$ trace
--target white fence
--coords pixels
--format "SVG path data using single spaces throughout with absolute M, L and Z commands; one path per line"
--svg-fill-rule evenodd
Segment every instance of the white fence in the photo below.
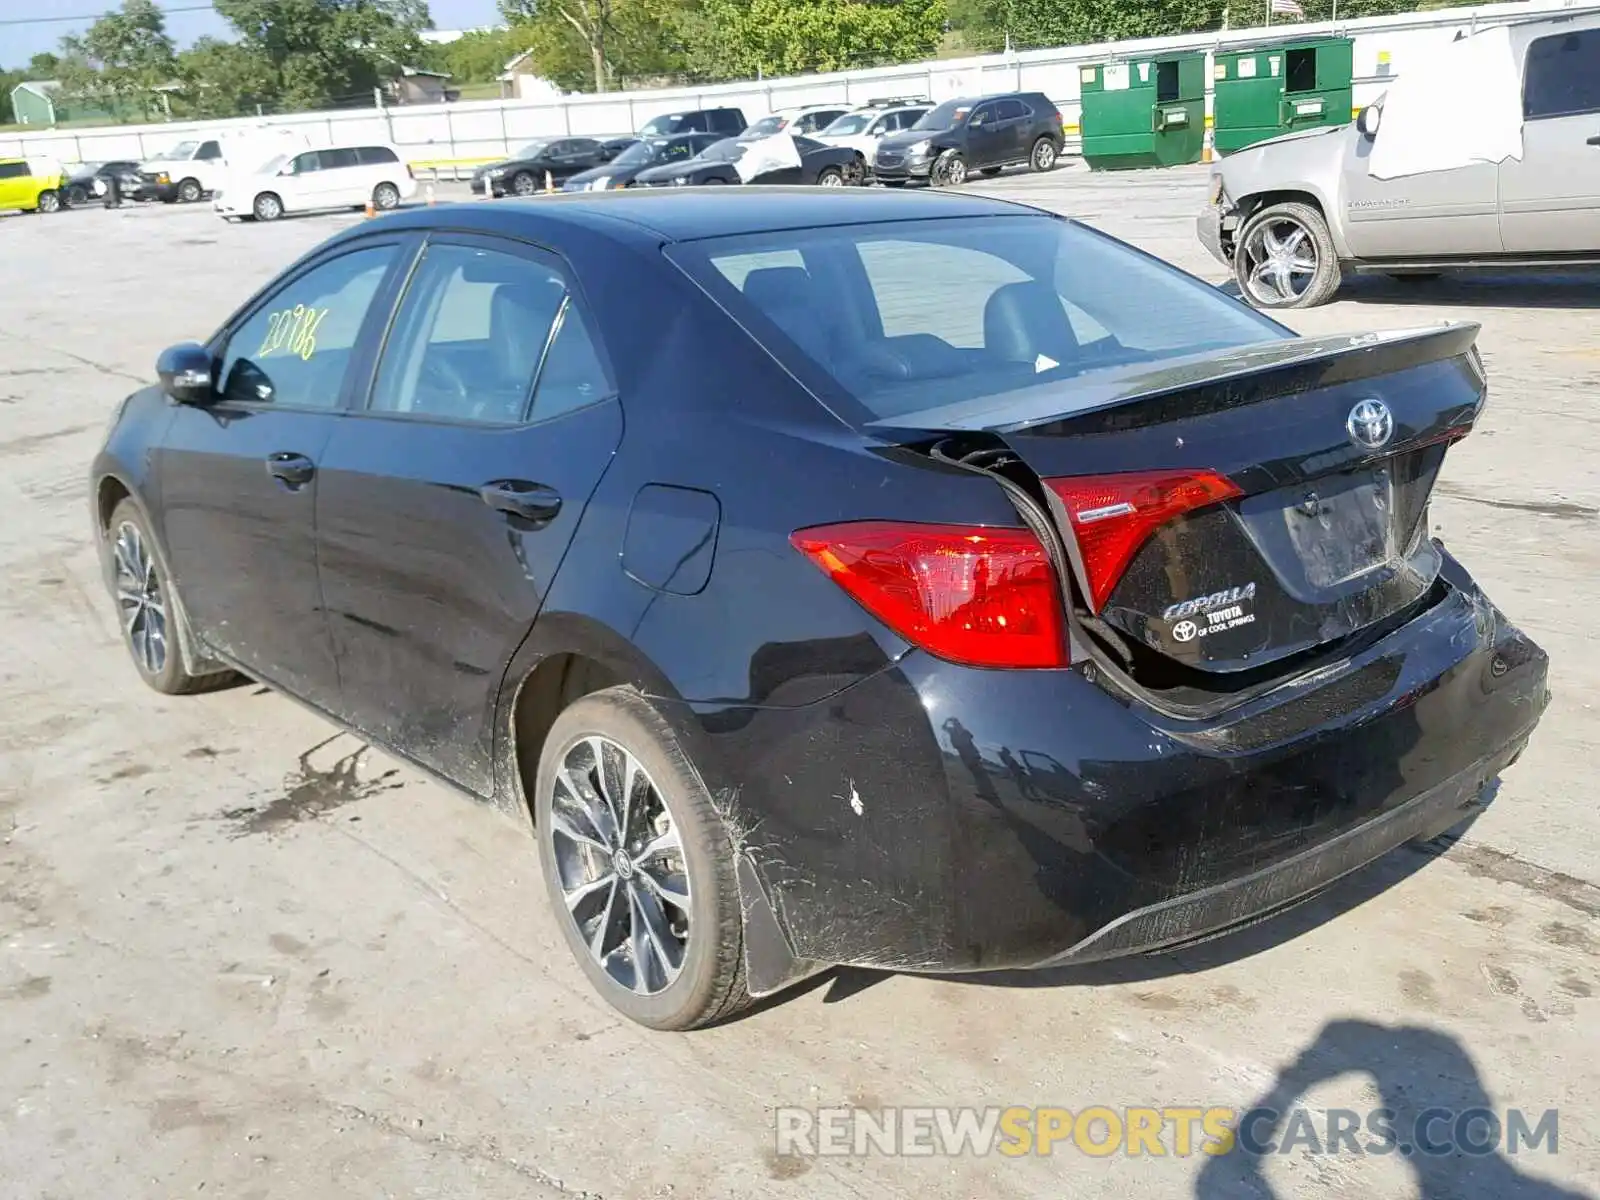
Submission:
M 1523 0 L 1483 6 L 1334 23 L 1301 23 L 1164 38 L 1049 49 L 845 72 L 690 88 L 563 97 L 557 100 L 507 100 L 295 114 L 254 119 L 66 129 L 0 135 L 0 155 L 26 155 L 72 162 L 154 157 L 180 140 L 263 127 L 292 128 L 314 145 L 378 139 L 396 144 L 414 165 L 452 174 L 504 155 L 527 139 L 552 134 L 618 134 L 636 130 L 653 115 L 691 108 L 737 106 L 752 120 L 776 108 L 817 103 L 858 103 L 889 96 L 925 96 L 934 100 L 1008 90 L 1042 91 L 1061 109 L 1070 135 L 1076 133 L 1079 111 L 1079 66 L 1090 62 L 1148 56 L 1178 50 L 1238 48 L 1271 39 L 1338 34 L 1354 38 L 1355 106 L 1374 100 L 1402 69 L 1452 40 L 1460 30 L 1550 14 L 1600 11 L 1597 0 Z

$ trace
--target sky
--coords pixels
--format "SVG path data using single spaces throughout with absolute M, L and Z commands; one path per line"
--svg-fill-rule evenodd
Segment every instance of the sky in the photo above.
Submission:
M 84 32 L 101 13 L 120 6 L 120 0 L 0 0 L 0 68 L 24 66 L 33 54 L 55 50 L 61 37 Z M 181 48 L 206 35 L 229 38 L 232 29 L 202 0 L 156 0 L 158 6 L 168 11 L 166 29 Z M 441 30 L 479 27 L 500 23 L 496 0 L 428 0 L 435 27 Z

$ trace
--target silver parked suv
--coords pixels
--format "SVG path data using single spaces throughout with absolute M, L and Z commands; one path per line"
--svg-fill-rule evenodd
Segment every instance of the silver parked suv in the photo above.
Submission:
M 1402 79 L 1349 126 L 1284 135 L 1230 155 L 1213 169 L 1209 204 L 1198 220 L 1198 237 L 1217 258 L 1233 268 L 1244 297 L 1262 309 L 1311 307 L 1331 300 L 1346 273 L 1383 273 L 1404 279 L 1428 278 L 1450 268 L 1551 267 L 1600 264 L 1600 13 L 1519 22 L 1462 38 L 1411 80 Z

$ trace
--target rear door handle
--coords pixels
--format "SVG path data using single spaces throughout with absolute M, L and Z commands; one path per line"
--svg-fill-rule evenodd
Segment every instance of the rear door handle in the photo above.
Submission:
M 552 521 L 560 511 L 562 500 L 555 490 L 545 485 L 523 480 L 501 480 L 484 485 L 478 490 L 483 502 L 491 508 L 507 515 L 542 524 Z
M 266 459 L 266 469 L 268 474 L 291 490 L 297 490 L 311 481 L 315 473 L 315 465 L 309 457 L 295 452 L 275 452 Z

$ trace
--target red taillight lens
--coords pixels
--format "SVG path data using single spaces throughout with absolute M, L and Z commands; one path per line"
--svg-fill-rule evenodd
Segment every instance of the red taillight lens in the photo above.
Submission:
M 1029 530 L 873 521 L 863 521 L 800 530 L 790 541 L 867 610 L 901 636 L 941 658 L 966 665 L 1009 668 L 1052 668 L 1068 666 L 1060 595 L 1050 561 L 1038 539 Z
M 1242 494 L 1238 486 L 1213 471 L 1174 470 L 1121 473 L 1096 476 L 1054 478 L 1043 481 L 1064 504 L 1081 552 L 1091 591 L 1090 607 L 1098 613 L 1137 552 L 1159 527 L 1183 514 Z
M 1060 125 L 1064 128 L 1066 123 L 1065 122 L 1064 116 L 1058 109 L 1055 114 L 1057 122 Z

